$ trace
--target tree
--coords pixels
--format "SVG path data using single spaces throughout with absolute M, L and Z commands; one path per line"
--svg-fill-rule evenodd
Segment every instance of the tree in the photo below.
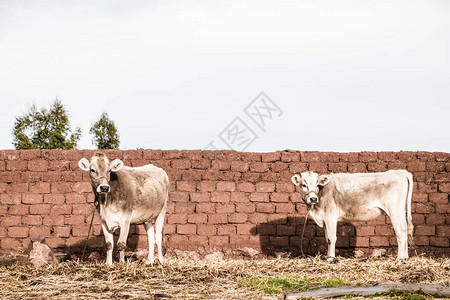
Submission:
M 89 132 L 94 136 L 92 142 L 92 143 L 96 145 L 98 149 L 117 149 L 120 143 L 119 139 L 119 135 L 116 127 L 113 121 L 109 119 L 108 113 L 104 112 L 101 116 L 97 122 L 92 125 Z
M 49 110 L 44 107 L 39 110 L 34 104 L 30 107 L 25 115 L 16 118 L 13 130 L 13 144 L 17 150 L 24 149 L 75 149 L 81 136 L 81 129 L 77 127 L 72 134 L 71 131 L 68 112 L 60 100 L 57 97 L 54 102 L 51 104 Z

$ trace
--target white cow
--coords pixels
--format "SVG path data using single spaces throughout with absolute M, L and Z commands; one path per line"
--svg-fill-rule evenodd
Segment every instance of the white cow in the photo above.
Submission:
M 390 217 L 396 236 L 398 244 L 398 259 L 408 258 L 408 237 L 412 244 L 413 227 L 411 213 L 411 201 L 413 185 L 412 174 L 405 170 L 392 170 L 382 173 L 362 173 L 348 174 L 344 173 L 321 175 L 310 171 L 294 175 L 291 182 L 300 187 L 300 196 L 310 209 L 310 215 L 319 227 L 325 227 L 325 233 L 328 246 L 328 256 L 331 261 L 335 256 L 336 230 L 338 221 L 369 221 L 381 215 L 383 211 Z
M 142 167 L 126 167 L 120 159 L 115 159 L 111 163 L 103 153 L 97 153 L 89 160 L 82 158 L 79 162 L 79 167 L 83 170 L 89 172 L 90 181 L 95 195 L 98 210 L 107 247 L 106 263 L 112 265 L 113 239 L 113 232 L 120 227 L 120 233 L 117 245 L 120 256 L 120 262 L 124 262 L 124 256 L 130 224 L 144 224 L 148 237 L 149 251 L 147 263 L 154 263 L 155 237 L 158 251 L 158 260 L 163 264 L 162 243 L 162 234 L 168 198 L 169 182 L 166 172 L 162 169 L 150 164 Z

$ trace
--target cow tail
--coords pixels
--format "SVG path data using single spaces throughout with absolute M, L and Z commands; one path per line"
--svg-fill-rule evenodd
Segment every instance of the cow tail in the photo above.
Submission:
M 408 244 L 410 245 L 414 245 L 413 237 L 414 227 L 412 221 L 411 206 L 412 202 L 413 182 L 413 178 L 412 174 L 408 172 L 407 174 L 408 188 L 406 203 L 407 213 L 407 224 L 408 240 Z

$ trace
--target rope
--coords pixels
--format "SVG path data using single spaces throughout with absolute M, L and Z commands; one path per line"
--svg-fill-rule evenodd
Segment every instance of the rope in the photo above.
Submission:
M 305 255 L 303 251 L 303 242 L 304 234 L 308 218 L 309 212 L 310 210 L 308 206 L 306 216 L 305 215 L 305 220 L 302 231 L 300 244 L 300 248 L 302 256 L 303 257 L 305 257 Z
M 92 227 L 93 221 L 95 214 L 95 206 L 94 208 L 90 224 L 87 236 L 84 247 L 82 254 L 81 262 L 82 261 L 84 261 L 85 252 L 88 242 L 90 236 L 90 232 Z

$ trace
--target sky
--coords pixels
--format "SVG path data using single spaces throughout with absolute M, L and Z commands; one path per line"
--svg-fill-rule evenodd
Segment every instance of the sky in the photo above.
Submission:
M 416 1 L 352 0 L 207 1 L 93 0 L 59 1 L 1 0 L 0 9 L 0 149 L 14 149 L 12 133 L 15 118 L 24 114 L 30 105 L 49 106 L 56 97 L 60 99 L 69 111 L 72 128 L 80 127 L 83 134 L 78 149 L 95 149 L 88 128 L 106 111 L 119 129 L 121 149 L 231 149 L 258 152 L 266 152 L 286 149 L 348 152 L 417 150 L 450 152 L 450 2 L 445 0 Z

